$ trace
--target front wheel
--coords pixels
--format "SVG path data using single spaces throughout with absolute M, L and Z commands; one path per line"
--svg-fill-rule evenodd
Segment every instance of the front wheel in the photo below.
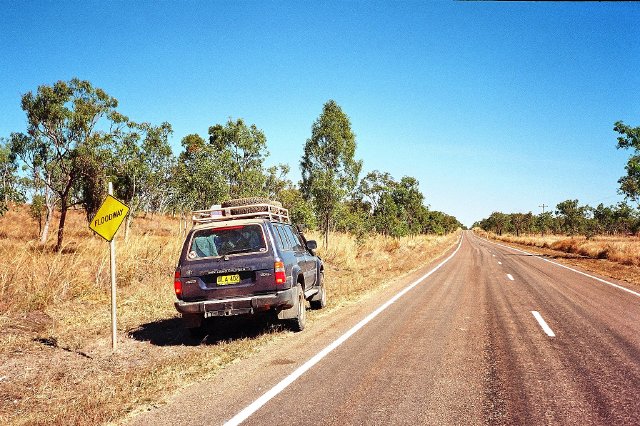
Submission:
M 327 306 L 327 290 L 325 290 L 324 285 L 320 285 L 320 290 L 317 295 L 317 300 L 315 297 L 308 303 L 311 305 L 311 309 L 321 309 Z
M 310 303 L 311 308 L 315 310 L 321 309 L 325 307 L 326 305 L 326 290 L 324 284 L 321 279 L 321 283 L 319 291 L 311 300 Z M 322 273 L 321 278 L 323 278 L 323 274 Z

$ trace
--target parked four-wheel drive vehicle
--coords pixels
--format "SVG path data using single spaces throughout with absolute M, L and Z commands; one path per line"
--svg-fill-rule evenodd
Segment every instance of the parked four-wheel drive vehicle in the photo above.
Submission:
M 256 197 L 228 201 L 219 206 L 193 212 L 193 227 L 186 236 L 175 273 L 174 286 L 176 297 L 175 307 L 181 313 L 187 328 L 195 335 L 201 333 L 204 320 L 211 317 L 250 315 L 262 312 L 269 312 L 288 323 L 293 330 L 300 331 L 305 327 L 307 299 L 313 309 L 323 308 L 326 303 L 326 293 L 323 282 L 323 262 L 314 252 L 317 246 L 315 240 L 306 241 L 302 232 L 290 222 L 288 211 L 278 203 L 263 198 Z

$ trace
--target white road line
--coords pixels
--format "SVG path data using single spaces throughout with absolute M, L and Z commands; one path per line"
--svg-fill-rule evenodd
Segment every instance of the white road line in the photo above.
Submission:
M 493 242 L 490 242 L 493 244 L 532 256 L 544 261 L 555 265 L 572 271 L 581 275 L 588 277 L 605 284 L 619 289 L 627 292 L 636 296 L 636 297 L 640 297 L 640 293 L 634 291 L 627 288 L 594 276 L 575 269 L 559 263 L 550 260 L 542 257 L 538 255 L 531 253 L 505 245 Z
M 531 311 L 531 312 L 545 333 L 550 337 L 555 337 L 555 333 L 551 329 L 538 311 Z
M 507 274 L 507 276 L 509 280 L 514 281 L 514 277 L 510 274 Z
M 460 240 L 456 249 L 452 254 L 430 271 L 405 288 L 362 320 L 341 336 L 306 362 L 264 394 L 225 423 L 224 426 L 235 426 L 240 424 L 258 410 L 270 400 L 276 396 L 331 352 L 343 343 L 396 301 L 423 281 L 439 269 L 457 254 L 462 244 L 463 236 L 461 235 Z

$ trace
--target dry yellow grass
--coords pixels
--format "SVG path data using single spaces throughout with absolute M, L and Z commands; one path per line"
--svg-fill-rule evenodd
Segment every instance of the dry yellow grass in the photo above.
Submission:
M 187 337 L 173 307 L 172 275 L 181 244 L 178 220 L 165 217 L 136 218 L 130 240 L 125 242 L 118 238 L 118 353 L 110 350 L 109 282 L 108 245 L 89 231 L 82 211 L 72 211 L 69 218 L 63 253 L 52 253 L 55 228 L 51 235 L 51 244 L 44 249 L 37 247 L 37 225 L 29 217 L 25 209 L 10 212 L 0 219 L 0 384 L 0 424 L 99 424 L 114 421 L 143 406 L 153 405 L 180 387 L 215 374 L 225 365 L 259 351 L 268 342 L 286 337 L 287 332 L 276 326 L 266 326 L 261 321 L 246 321 L 209 336 L 201 345 Z M 326 263 L 326 281 L 329 297 L 329 310 L 351 303 L 376 288 L 441 254 L 455 243 L 456 236 L 407 238 L 398 240 L 376 236 L 359 243 L 349 235 L 332 234 L 330 241 L 330 250 L 319 250 Z

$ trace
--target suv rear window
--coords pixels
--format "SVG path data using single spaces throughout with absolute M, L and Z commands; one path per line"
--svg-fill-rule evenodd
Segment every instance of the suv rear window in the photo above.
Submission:
M 194 232 L 188 254 L 188 259 L 193 259 L 211 257 L 216 257 L 234 254 L 260 252 L 266 252 L 267 250 L 262 227 L 259 225 L 241 225 L 239 226 L 234 226 L 199 230 Z

